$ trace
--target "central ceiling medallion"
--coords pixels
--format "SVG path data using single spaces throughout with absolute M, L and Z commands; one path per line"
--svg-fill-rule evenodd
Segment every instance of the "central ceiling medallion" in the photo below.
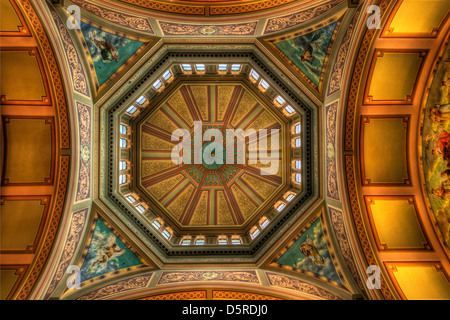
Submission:
M 243 83 L 195 83 L 183 82 L 141 123 L 140 130 L 140 172 L 139 183 L 148 196 L 169 216 L 183 226 L 240 226 L 260 212 L 272 206 L 279 192 L 286 186 L 285 143 L 279 143 L 280 133 L 285 131 L 285 123 L 253 93 Z M 274 151 L 271 145 L 278 146 Z

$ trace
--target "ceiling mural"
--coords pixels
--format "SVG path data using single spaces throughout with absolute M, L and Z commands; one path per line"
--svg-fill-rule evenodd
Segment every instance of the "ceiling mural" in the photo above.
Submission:
M 272 129 L 284 131 L 284 123 L 258 100 L 250 91 L 240 84 L 186 84 L 181 86 L 149 116 L 141 128 L 141 169 L 140 182 L 150 195 L 182 225 L 241 225 L 269 203 L 271 199 L 284 186 L 282 175 L 285 170 L 283 163 L 283 142 L 277 150 L 272 150 Z M 181 127 L 193 134 L 195 122 L 199 124 L 203 136 L 200 140 L 202 158 L 201 162 L 195 160 L 195 147 L 183 152 L 183 156 L 190 160 L 179 165 L 173 162 L 172 152 L 180 143 L 172 138 L 172 134 Z M 238 159 L 242 146 L 238 146 L 237 141 L 231 130 L 253 131 L 258 132 L 261 128 L 268 132 L 247 140 L 244 149 L 247 161 L 243 162 Z M 237 146 L 232 153 L 233 163 L 227 161 L 226 146 L 232 143 Z M 258 158 L 259 148 L 266 145 L 268 152 L 264 159 Z M 271 174 L 261 175 L 261 170 L 266 171 Z M 219 164 L 214 158 L 222 158 Z
M 341 284 L 341 281 L 337 273 L 330 255 L 322 226 L 321 220 L 319 217 L 313 221 L 307 224 L 296 237 L 290 241 L 284 250 L 282 250 L 274 260 L 275 263 L 279 265 L 291 267 L 294 271 L 297 269 L 315 274 L 329 279 Z
M 103 30 L 104 28 L 98 25 L 94 26 L 88 23 L 80 22 L 80 30 L 83 40 L 87 46 L 88 58 L 89 64 L 91 68 L 91 73 L 95 78 L 94 82 L 97 88 L 101 89 L 104 84 L 111 80 L 128 65 L 143 51 L 147 44 L 152 42 L 149 40 L 139 39 L 115 32 Z
M 93 233 L 86 256 L 80 270 L 81 282 L 115 271 L 143 264 L 139 258 L 109 229 L 101 219 L 97 219 Z
M 422 151 L 424 176 L 426 185 L 430 207 L 446 245 L 450 250 L 450 106 L 449 99 L 450 73 L 450 49 L 447 48 L 437 69 L 430 91 L 424 113 L 422 137 Z
M 273 38 L 267 40 L 270 45 L 282 58 L 285 61 L 298 72 L 303 79 L 317 91 L 321 92 L 322 90 L 324 75 L 328 61 L 328 57 L 331 53 L 331 49 L 341 22 L 335 18 L 335 21 L 331 20 L 332 22 L 328 21 L 325 25 L 321 24 L 303 31 L 299 31 L 286 35 Z

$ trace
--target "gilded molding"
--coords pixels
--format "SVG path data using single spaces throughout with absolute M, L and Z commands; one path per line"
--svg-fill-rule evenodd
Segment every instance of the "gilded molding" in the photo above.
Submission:
M 203 35 L 226 36 L 232 35 L 245 36 L 251 36 L 255 34 L 258 22 L 251 22 L 238 24 L 218 25 L 196 25 L 175 23 L 165 22 L 159 22 L 160 27 L 164 35 L 172 36 L 187 35 L 199 36 Z
M 90 156 L 91 150 L 91 107 L 77 101 L 76 103 L 77 107 L 78 120 L 79 130 L 79 140 L 80 152 L 79 167 L 78 184 L 76 197 L 76 201 L 80 201 L 85 200 L 90 198 L 90 166 L 91 160 Z
M 52 17 L 57 27 L 57 30 L 63 43 L 64 50 L 66 57 L 72 77 L 72 83 L 74 91 L 86 96 L 90 97 L 87 78 L 79 55 L 77 50 L 71 37 L 65 25 L 53 7 L 47 3 L 49 9 Z
M 269 19 L 265 28 L 264 34 L 268 34 L 282 31 L 286 29 L 291 28 L 304 23 L 315 18 L 320 15 L 330 10 L 340 4 L 344 0 L 332 0 L 327 3 L 305 10 L 291 14 L 275 18 Z
M 342 298 L 331 292 L 321 288 L 297 279 L 292 277 L 287 276 L 270 272 L 265 272 L 270 285 L 272 286 L 279 287 L 285 289 L 289 289 L 293 290 L 310 295 L 311 295 L 327 300 L 342 300 Z
M 90 292 L 75 299 L 78 300 L 94 300 L 98 299 L 105 298 L 118 293 L 122 293 L 133 290 L 147 287 L 153 274 L 154 273 L 149 274 L 141 275 L 124 280 L 118 281 L 103 287 Z
M 327 93 L 327 97 L 333 94 L 341 89 L 341 84 L 343 71 L 345 64 L 350 43 L 352 37 L 359 17 L 364 6 L 360 5 L 357 10 L 356 10 L 350 23 L 347 27 L 346 33 L 341 41 L 340 47 L 339 47 L 335 62 L 334 62 L 328 86 Z
M 336 139 L 337 108 L 339 104 L 339 101 L 336 101 L 326 106 L 326 137 L 327 171 L 327 197 L 334 200 L 338 201 L 340 200 L 339 193 L 337 174 L 336 157 L 336 143 L 335 139 Z
M 76 5 L 77 5 L 90 13 L 99 17 L 105 20 L 130 29 L 140 32 L 144 32 L 150 34 L 155 34 L 153 29 L 148 18 L 138 17 L 109 9 L 102 6 L 98 6 L 83 0 L 69 0 Z
M 350 248 L 350 244 L 345 230 L 344 219 L 343 221 L 342 211 L 336 209 L 331 207 L 328 207 L 331 222 L 341 253 L 348 268 L 353 278 L 356 282 L 359 288 L 363 292 L 365 292 L 366 288 L 358 273 L 356 265 L 353 259 L 353 256 Z
M 192 281 L 231 281 L 236 282 L 255 283 L 259 283 L 259 280 L 256 271 L 188 271 L 184 272 L 171 271 L 167 272 L 163 272 L 159 280 L 158 281 L 158 285 L 165 284 L 185 282 Z
M 72 218 L 68 235 L 65 242 L 63 253 L 62 257 L 60 258 L 56 272 L 52 279 L 45 295 L 43 299 L 48 299 L 51 295 L 55 291 L 57 286 L 61 280 L 64 276 L 69 265 L 74 255 L 80 241 L 85 225 L 86 220 L 89 212 L 89 208 L 85 208 L 77 211 L 72 214 Z

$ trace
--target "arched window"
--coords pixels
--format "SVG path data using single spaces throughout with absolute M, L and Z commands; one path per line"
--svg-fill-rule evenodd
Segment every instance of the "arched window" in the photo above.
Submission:
M 143 213 L 146 211 L 145 207 L 141 205 L 139 205 L 135 207 L 138 212 L 142 214 Z
M 128 134 L 127 133 L 127 127 L 125 125 L 121 124 L 120 125 L 120 133 L 124 135 Z
M 133 106 L 131 106 L 125 111 L 131 115 L 133 115 L 137 110 L 137 108 L 136 107 L 132 105 Z
M 126 183 L 127 181 L 127 175 L 123 174 L 119 176 L 119 184 L 121 185 Z
M 153 227 L 154 227 L 158 230 L 160 229 L 162 225 L 158 220 L 154 220 L 152 223 Z
M 168 240 L 169 240 L 171 236 L 171 232 L 166 229 L 162 232 L 162 235 Z
M 127 140 L 122 138 L 120 140 L 120 147 L 122 148 L 126 148 L 127 146 Z
M 120 161 L 119 166 L 119 170 L 122 171 L 127 169 L 127 162 L 125 161 Z
M 147 99 L 146 100 L 145 95 L 144 97 L 143 95 L 139 97 L 136 101 L 139 105 L 143 105 L 145 103 Z

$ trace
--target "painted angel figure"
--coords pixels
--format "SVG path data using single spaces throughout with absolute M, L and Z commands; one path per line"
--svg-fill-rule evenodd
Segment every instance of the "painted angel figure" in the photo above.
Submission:
M 125 249 L 122 249 L 116 244 L 116 236 L 112 235 L 107 238 L 106 242 L 107 242 L 105 246 L 100 246 L 97 251 L 97 254 L 95 258 L 92 262 L 89 269 L 93 271 L 93 272 L 98 271 L 98 266 L 102 271 L 106 268 L 109 261 L 116 257 L 120 256 L 125 253 Z
M 313 242 L 310 238 L 308 234 L 305 242 L 300 245 L 300 249 L 303 254 L 308 258 L 308 257 L 312 260 L 314 264 L 322 265 L 324 264 L 324 260 L 322 256 L 319 253 L 317 249 L 313 244 Z
M 317 51 L 322 44 L 321 38 L 321 34 L 317 31 L 313 36 L 310 41 L 305 47 L 301 55 L 301 61 L 303 62 L 307 61 L 311 63 L 313 63 L 315 59 L 314 55 L 313 57 L 315 51 Z
M 114 61 L 112 60 L 119 61 L 119 54 L 115 47 L 106 39 L 99 36 L 98 36 L 96 31 L 92 29 L 89 33 L 89 39 L 91 40 L 98 50 L 102 58 L 104 63 L 108 63 Z

